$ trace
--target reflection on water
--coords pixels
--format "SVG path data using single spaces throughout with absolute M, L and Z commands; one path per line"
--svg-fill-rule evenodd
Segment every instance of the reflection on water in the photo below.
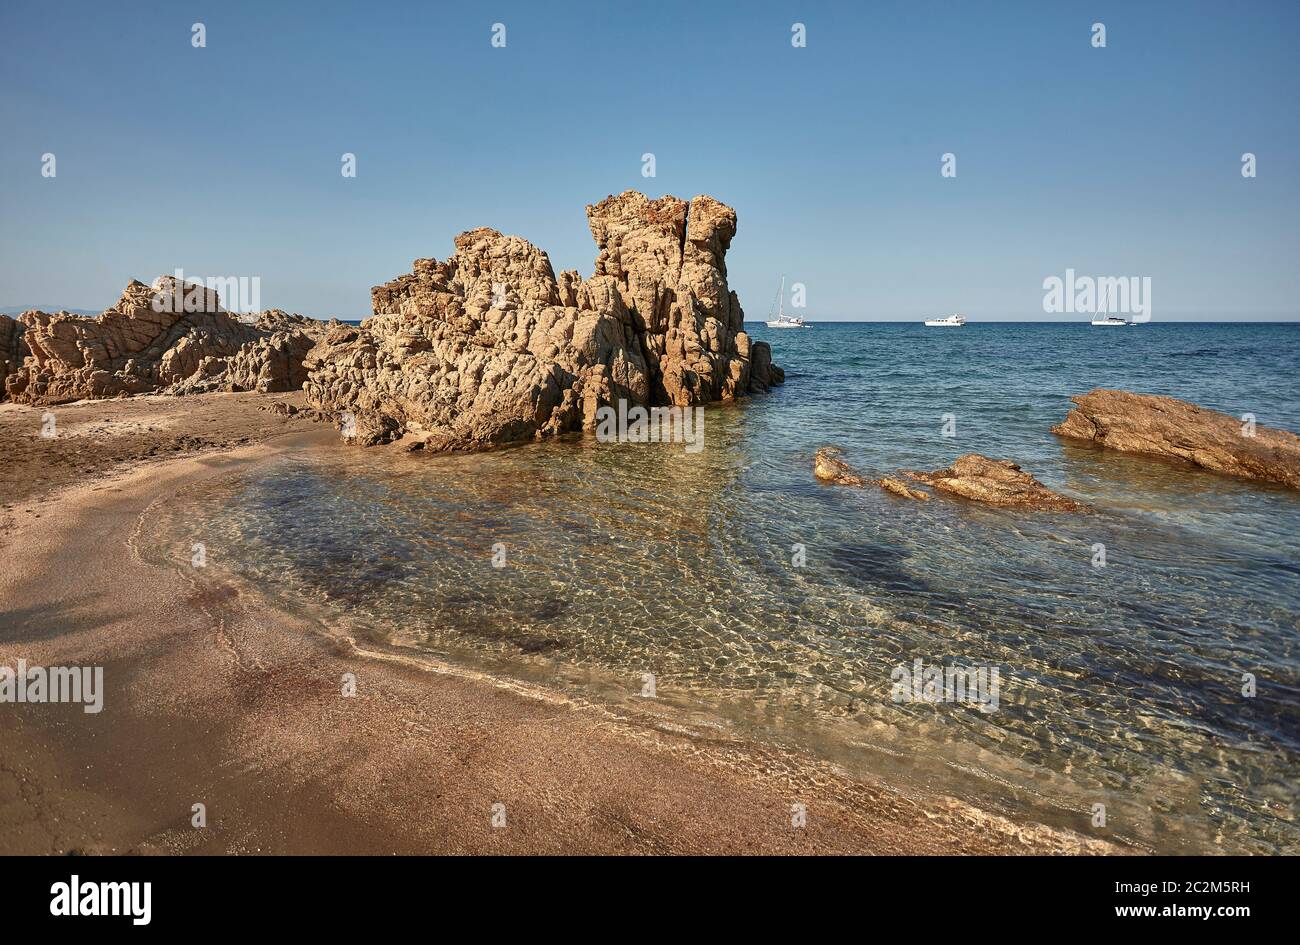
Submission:
M 1100 384 L 1169 392 L 1296 429 L 1294 380 L 1251 389 L 1278 349 L 1298 345 L 1291 325 L 1255 350 L 1227 328 L 1238 366 L 1200 367 L 1190 390 L 1168 364 L 1213 357 L 1217 336 L 1206 326 L 1125 331 L 1128 346 L 1097 354 L 1095 337 L 1077 329 L 973 328 L 950 340 L 885 326 L 822 327 L 776 343 L 791 376 L 786 389 L 745 405 L 709 408 L 702 453 L 667 445 L 605 445 L 583 438 L 474 456 L 425 457 L 338 448 L 218 481 L 174 502 L 150 524 L 161 553 L 187 557 L 191 539 L 207 543 L 209 561 L 244 575 L 292 604 L 317 606 L 332 625 L 370 639 L 618 700 L 639 700 L 645 673 L 654 673 L 659 704 L 757 736 L 795 743 L 847 766 L 962 796 L 984 806 L 1170 851 L 1296 851 L 1300 681 L 1296 658 L 1300 501 L 1294 493 L 1060 442 L 1045 431 L 1065 414 L 1065 396 Z M 866 472 L 942 465 L 968 449 L 1015 458 L 1049 484 L 1098 506 L 1094 516 L 1021 515 L 945 500 L 911 504 L 878 491 L 820 486 L 810 475 L 811 452 L 834 441 Z M 928 663 L 1001 667 L 1000 708 L 990 714 L 962 705 L 897 704 L 891 700 L 891 670 L 919 658 Z M 957 413 L 958 438 L 939 436 L 946 412 Z M 1107 806 L 1107 830 L 1089 824 L 1097 802 Z M 1256 675 L 1258 696 L 1242 698 L 1243 672 Z M 1092 566 L 1098 543 L 1105 545 L 1106 568 Z M 493 547 L 504 548 L 504 567 L 493 567 Z

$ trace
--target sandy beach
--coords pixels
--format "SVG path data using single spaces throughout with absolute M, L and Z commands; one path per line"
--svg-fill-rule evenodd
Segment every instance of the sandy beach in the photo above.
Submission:
M 143 560 L 132 540 L 151 506 L 209 476 L 297 451 L 343 448 L 332 428 L 263 408 L 270 402 L 301 403 L 301 395 L 216 394 L 185 398 L 152 397 L 79 403 L 55 408 L 58 436 L 41 438 L 42 409 L 0 405 L 0 436 L 5 444 L 0 633 L 0 664 L 103 666 L 103 712 L 87 715 L 79 705 L 0 706 L 0 833 L 6 853 L 981 853 L 1122 853 L 1103 841 L 990 815 L 950 798 L 909 794 L 857 778 L 808 757 L 728 737 L 706 738 L 551 690 L 335 640 L 214 570 L 166 568 Z M 207 827 L 191 825 L 195 804 L 206 805 Z M 340 680 L 355 673 L 356 696 L 343 697 Z M 806 807 L 806 826 L 791 824 L 795 804 Z

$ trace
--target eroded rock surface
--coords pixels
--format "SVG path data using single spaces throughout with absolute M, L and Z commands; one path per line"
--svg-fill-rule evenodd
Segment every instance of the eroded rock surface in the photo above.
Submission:
M 0 401 L 4 398 L 5 381 L 9 375 L 17 370 L 28 353 L 26 346 L 22 339 L 24 324 L 6 315 L 0 315 Z
M 5 348 L 7 327 L 0 323 L 0 359 L 16 357 L 18 364 L 4 371 L 4 389 L 10 399 L 21 403 L 45 404 L 146 393 L 186 393 L 220 391 L 288 391 L 300 388 L 306 376 L 302 361 L 325 327 L 321 322 L 273 310 L 262 314 L 253 322 L 224 311 L 215 292 L 193 283 L 180 283 L 166 275 L 149 286 L 132 280 L 115 306 L 93 319 L 66 313 L 25 312 L 16 319 L 17 343 Z
M 1120 451 L 1178 458 L 1204 468 L 1239 477 L 1281 483 L 1292 488 L 1300 488 L 1300 438 L 1289 432 L 1257 425 L 1174 398 L 1098 388 L 1072 399 L 1076 406 L 1052 432 Z
M 752 341 L 743 329 L 743 309 L 726 282 L 725 254 L 736 229 L 735 211 L 710 197 L 650 199 L 632 190 L 587 207 L 588 223 L 599 250 L 593 275 L 584 282 L 575 270 L 555 275 L 546 253 L 521 238 L 482 228 L 458 235 L 450 259 L 416 259 L 413 272 L 371 290 L 373 316 L 360 327 L 334 326 L 308 359 L 308 401 L 351 422 L 358 443 L 386 443 L 409 432 L 432 448 L 474 448 L 595 427 L 597 409 L 626 400 L 629 406 L 683 406 L 736 398 L 783 381 L 766 343 Z
M 996 460 L 977 454 L 967 454 L 957 459 L 950 467 L 930 472 L 902 471 L 909 478 L 929 485 L 940 491 L 999 507 L 1049 511 L 1074 512 L 1091 511 L 1088 506 L 1048 488 L 1016 464 L 1007 460 Z

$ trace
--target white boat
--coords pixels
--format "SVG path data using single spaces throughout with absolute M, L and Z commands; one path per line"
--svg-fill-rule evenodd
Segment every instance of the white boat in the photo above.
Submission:
M 773 307 L 778 309 L 777 318 L 765 321 L 768 328 L 801 328 L 808 327 L 801 317 L 793 317 L 785 315 L 783 306 L 785 278 L 783 274 L 776 302 Z M 773 312 L 769 310 L 769 317 Z
M 1133 324 L 1122 318 L 1111 315 L 1100 315 L 1092 319 L 1091 326 L 1110 327 L 1121 327 Z
M 951 315 L 938 318 L 925 320 L 923 324 L 927 327 L 962 327 L 965 323 L 964 315 L 958 314 Z

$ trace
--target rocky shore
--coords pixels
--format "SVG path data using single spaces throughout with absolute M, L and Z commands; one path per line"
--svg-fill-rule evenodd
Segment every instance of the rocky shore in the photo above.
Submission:
M 16 319 L 0 316 L 0 383 L 8 400 L 18 403 L 50 405 L 83 399 L 97 399 L 150 393 L 183 394 L 223 391 L 283 392 L 300 389 L 306 377 L 302 361 L 325 329 L 324 323 L 272 309 L 250 318 L 240 318 L 223 309 L 217 293 L 195 283 L 182 283 L 166 275 L 149 285 L 132 280 L 116 304 L 92 320 L 69 313 L 25 312 Z
M 736 231 L 736 211 L 709 196 L 651 198 L 629 191 L 587 207 L 588 223 L 599 250 L 593 275 L 584 281 L 575 270 L 555 274 L 546 253 L 521 238 L 486 228 L 461 233 L 448 260 L 417 259 L 412 272 L 372 289 L 373 316 L 360 327 L 321 322 L 274 310 L 250 318 L 225 312 L 215 291 L 164 276 L 149 286 L 133 280 L 115 305 L 95 318 L 30 310 L 14 320 L 0 315 L 0 387 L 8 401 L 36 405 L 144 394 L 306 391 L 307 403 L 332 417 L 351 442 L 369 445 L 405 438 L 428 449 L 472 449 L 594 428 L 600 407 L 690 406 L 739 398 L 783 382 L 768 345 L 748 337 L 738 296 L 728 287 L 725 257 Z
M 105 669 L 107 708 L 96 720 L 19 708 L 0 727 L 0 828 L 10 852 L 636 852 L 1123 853 L 1108 841 L 989 814 L 952 798 L 909 792 L 723 728 L 591 699 L 353 638 L 291 610 L 216 561 L 200 570 L 143 553 L 143 523 L 173 497 L 207 479 L 289 459 L 308 468 L 339 442 L 326 420 L 356 443 L 474 450 L 592 430 L 602 406 L 687 406 L 737 400 L 784 382 L 767 344 L 751 339 L 725 267 L 737 214 L 711 197 L 651 199 L 632 190 L 586 207 L 598 253 L 592 276 L 554 271 L 545 251 L 486 227 L 461 233 L 447 260 L 416 259 L 412 271 L 372 289 L 372 316 L 360 328 L 271 311 L 247 318 L 224 311 L 214 293 L 166 278 L 128 285 L 120 301 L 96 318 L 35 311 L 0 320 L 1 543 L 6 559 L 0 662 L 90 662 Z M 1223 473 L 1300 488 L 1300 437 L 1165 397 L 1095 389 L 1052 432 L 1109 449 L 1168 457 Z M 838 487 L 877 487 L 908 501 L 963 499 L 1007 510 L 1087 513 L 1089 505 L 1049 488 L 1014 461 L 969 453 L 934 471 L 899 470 L 872 478 L 851 466 L 840 449 L 823 446 L 812 459 L 815 479 Z M 196 799 L 213 804 L 212 830 L 190 830 L 189 812 Z M 498 801 L 510 811 L 510 831 L 494 830 L 488 813 Z M 709 528 L 729 495 L 691 519 Z M 359 678 L 357 698 L 339 696 L 340 678 Z M 805 827 L 790 827 L 792 803 L 811 815 Z M 387 459 L 419 464 L 395 446 Z

